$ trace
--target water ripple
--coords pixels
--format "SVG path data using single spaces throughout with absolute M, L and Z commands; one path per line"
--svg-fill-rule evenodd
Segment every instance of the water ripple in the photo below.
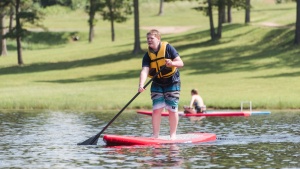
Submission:
M 97 134 L 113 117 L 117 112 L 71 112 L 47 111 L 45 112 L 0 112 L 0 138 L 0 168 L 122 168 L 242 168 L 299 168 L 300 130 L 300 113 L 273 113 L 268 116 L 209 118 L 180 118 L 178 133 L 199 132 L 216 133 L 218 139 L 214 142 L 194 144 L 165 145 L 161 146 L 134 146 L 106 147 L 100 136 L 97 146 L 77 146 L 77 143 Z M 125 112 L 103 132 L 109 134 L 151 136 L 151 117 L 138 115 L 134 112 Z M 168 118 L 163 117 L 161 127 L 161 135 L 168 135 L 169 129 Z

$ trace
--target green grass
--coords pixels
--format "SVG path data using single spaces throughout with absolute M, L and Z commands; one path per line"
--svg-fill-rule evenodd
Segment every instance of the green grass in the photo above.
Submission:
M 233 10 L 233 23 L 223 25 L 222 39 L 215 42 L 210 41 L 208 18 L 192 9 L 197 6 L 197 2 L 178 2 L 165 4 L 165 11 L 163 16 L 157 16 L 159 3 L 152 1 L 141 1 L 140 16 L 141 40 L 143 49 L 147 48 L 145 39 L 146 27 L 162 28 L 167 27 L 191 27 L 188 31 L 177 33 L 163 33 L 163 40 L 170 42 L 179 52 L 185 64 L 184 68 L 181 69 L 182 89 L 180 101 L 180 107 L 189 103 L 191 89 L 197 87 L 209 108 L 226 109 L 238 109 L 241 101 L 252 101 L 254 109 L 300 109 L 300 71 L 299 64 L 300 46 L 293 46 L 295 14 L 296 8 L 294 3 L 276 5 L 266 1 L 256 0 L 251 1 L 253 5 L 251 13 L 251 24 L 244 25 L 244 11 Z M 48 31 L 33 31 L 23 42 L 23 54 L 24 66 L 17 66 L 17 57 L 15 41 L 9 40 L 8 44 L 9 56 L 0 56 L 0 109 L 41 109 L 62 110 L 66 109 L 79 110 L 121 109 L 137 93 L 138 79 L 143 54 L 132 55 L 134 39 L 133 30 L 133 16 L 127 22 L 115 25 L 116 33 L 116 41 L 111 43 L 110 23 L 99 19 L 95 28 L 96 36 L 92 44 L 87 42 L 88 35 L 87 15 L 80 11 L 72 12 L 57 8 L 47 10 L 47 15 L 44 24 Z M 148 90 L 140 94 L 127 108 L 152 108 Z M 81 37 L 78 42 L 71 41 L 71 35 L 77 34 Z M 279 27 L 266 26 L 267 23 L 277 24 Z

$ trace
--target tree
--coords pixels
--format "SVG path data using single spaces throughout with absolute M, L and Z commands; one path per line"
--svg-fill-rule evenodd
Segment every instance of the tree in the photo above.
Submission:
M 137 54 L 141 52 L 140 40 L 139 23 L 139 0 L 133 0 L 134 2 L 134 48 L 132 53 L 135 54 Z
M 235 8 L 239 10 L 240 9 L 246 9 L 246 18 L 249 18 L 249 22 L 250 20 L 250 10 L 251 6 L 250 4 L 250 0 L 226 0 L 224 1 L 226 6 L 227 6 L 227 22 L 230 23 L 232 22 L 232 17 L 231 12 L 232 8 Z M 248 7 L 247 5 L 248 3 Z
M 98 0 L 89 0 L 89 5 L 87 5 L 86 13 L 87 11 L 89 15 L 88 23 L 89 25 L 89 42 L 91 43 L 93 41 L 94 35 L 94 27 L 95 25 L 97 20 L 95 18 L 96 12 L 97 12 L 101 10 L 102 10 L 102 7 L 103 9 L 105 5 L 104 1 Z
M 112 0 L 106 0 L 106 5 L 107 3 L 109 11 L 108 14 L 110 16 L 106 17 L 109 18 L 111 25 L 111 40 L 114 41 L 115 39 L 114 23 L 115 18 L 114 17 L 113 3 Z
M 297 11 L 296 18 L 296 24 L 295 35 L 294 44 L 299 45 L 300 43 L 300 0 L 296 0 L 297 5 L 296 10 Z
M 38 11 L 38 10 L 37 6 L 33 5 L 33 1 L 31 0 L 20 0 L 11 0 L 9 4 L 7 5 L 11 5 L 14 7 L 15 13 L 15 21 L 16 19 L 15 25 L 5 36 L 7 37 L 16 39 L 18 58 L 18 62 L 19 66 L 24 64 L 22 56 L 22 42 L 21 44 L 22 39 L 28 32 L 23 26 L 26 22 L 26 24 L 30 24 L 38 26 L 40 26 L 38 22 L 38 21 L 42 19 L 42 13 Z
M 211 40 L 217 40 L 221 38 L 222 32 L 222 25 L 225 20 L 224 21 L 225 10 L 226 2 L 225 4 L 224 0 L 203 0 L 199 3 L 205 5 L 207 4 L 207 6 L 201 6 L 195 9 L 199 11 L 204 11 L 204 14 L 209 17 L 210 32 Z M 217 7 L 218 11 L 218 22 L 217 33 L 214 26 L 213 8 L 216 7 Z
M 158 16 L 160 16 L 164 14 L 164 2 L 168 2 L 166 3 L 170 2 L 174 2 L 178 0 L 160 0 L 159 9 Z
M 222 0 L 218 0 L 218 4 L 217 2 L 218 8 L 218 21 L 217 36 L 216 35 L 217 39 L 220 39 L 222 36 L 222 25 L 224 21 L 225 7 L 225 2 Z
M 160 0 L 159 13 L 158 12 L 159 17 L 161 14 L 162 16 L 164 12 L 163 11 L 164 0 Z
M 46 7 L 54 5 L 69 6 L 71 6 L 73 2 L 72 0 L 36 0 L 34 1 L 39 2 L 42 7 Z
M 0 37 L 0 56 L 5 56 L 7 55 L 7 51 L 6 38 L 3 36 L 6 34 L 5 21 L 5 14 L 3 10 L 1 10 L 0 15 L 0 30 L 1 28 Z
M 15 14 L 13 5 L 10 5 L 9 21 L 9 31 L 11 31 L 12 30 L 14 17 Z
M 7 50 L 6 39 L 5 35 L 6 33 L 6 29 L 7 29 L 5 25 L 5 17 L 7 13 L 7 12 L 9 9 L 9 4 L 10 2 L 5 0 L 0 2 L 0 48 L 1 46 L 0 51 L 0 56 L 6 56 L 7 54 Z
M 250 23 L 250 11 L 251 5 L 250 4 L 250 0 L 246 0 L 245 9 L 245 23 Z
M 108 8 L 103 8 L 102 12 L 101 10 L 101 15 L 102 15 L 104 20 L 109 20 L 111 23 L 111 33 L 112 41 L 116 40 L 115 39 L 114 22 L 121 23 L 126 21 L 128 16 L 132 14 L 132 5 L 131 0 L 105 0 L 105 6 Z
M 227 5 L 227 22 L 230 23 L 232 22 L 232 17 L 231 13 L 232 5 L 232 0 L 228 0 Z
M 217 36 L 215 32 L 213 17 L 213 9 L 212 9 L 213 7 L 212 0 L 207 0 L 208 3 L 207 14 L 209 18 L 210 30 L 210 35 L 212 40 L 216 40 L 217 38 Z
M 94 7 L 95 9 L 95 0 L 90 0 L 89 13 L 89 17 L 88 21 L 89 27 L 89 42 L 91 43 L 94 37 L 94 25 L 95 19 L 94 21 L 96 11 L 95 11 Z
M 227 22 L 231 22 L 232 18 L 231 13 L 231 8 L 237 8 L 237 9 L 241 8 L 245 8 L 245 0 L 201 0 L 200 3 L 202 5 L 196 8 L 195 9 L 199 11 L 204 11 L 204 14 L 209 17 L 210 30 L 211 40 L 217 40 L 221 38 L 222 36 L 222 24 L 227 21 L 225 21 L 226 19 L 225 14 L 226 16 L 226 5 L 227 7 L 227 15 L 228 19 Z M 215 30 L 214 24 L 213 11 L 214 7 L 216 7 L 218 11 L 218 22 L 217 33 Z
M 73 10 L 78 9 L 83 9 L 86 5 L 87 0 L 32 0 L 36 3 L 39 3 L 40 6 L 44 8 L 51 6 L 57 5 L 62 6 L 68 7 Z
M 296 2 L 296 17 L 295 30 L 294 43 L 295 45 L 299 45 L 300 43 L 300 0 L 292 0 L 290 1 Z M 278 0 L 275 2 L 279 4 L 282 3 L 282 0 Z
M 213 40 L 217 40 L 221 38 L 222 32 L 222 24 L 224 20 L 224 16 L 223 16 L 225 12 L 225 4 L 223 0 L 207 0 L 208 5 L 207 10 L 207 15 L 209 16 L 210 30 L 211 39 Z M 218 8 L 218 25 L 217 32 L 215 31 L 213 17 L 213 6 L 217 6 Z
M 23 63 L 22 52 L 22 45 L 21 41 L 22 33 L 26 30 L 22 29 L 21 23 L 20 19 L 21 20 L 20 3 L 21 3 L 20 0 L 16 0 L 15 8 L 16 16 L 16 25 L 15 29 L 16 34 L 15 34 L 17 45 L 18 60 L 18 64 L 21 65 L 25 64 Z

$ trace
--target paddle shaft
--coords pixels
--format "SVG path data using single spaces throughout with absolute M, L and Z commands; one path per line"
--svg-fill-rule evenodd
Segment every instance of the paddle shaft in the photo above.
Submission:
M 100 136 L 108 127 L 110 125 L 130 104 L 141 92 L 137 92 L 139 93 L 136 93 L 134 97 L 123 107 L 119 113 L 115 115 L 113 119 L 102 129 L 99 133 L 85 141 L 81 143 L 76 144 L 79 145 L 96 145 Z M 166 66 L 166 65 L 164 66 L 149 80 L 143 88 L 146 88 L 158 75 Z

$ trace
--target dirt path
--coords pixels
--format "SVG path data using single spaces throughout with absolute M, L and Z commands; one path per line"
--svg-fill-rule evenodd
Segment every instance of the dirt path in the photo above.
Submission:
M 185 32 L 190 30 L 196 28 L 196 26 L 154 26 L 152 27 L 149 26 L 145 27 L 141 27 L 141 29 L 146 30 L 156 29 L 160 31 L 163 34 L 173 34 Z
M 162 34 L 175 34 L 185 32 L 195 28 L 197 28 L 197 26 L 152 26 L 154 27 L 147 26 L 143 26 L 145 27 L 141 27 L 141 29 L 145 30 L 149 31 L 147 30 L 155 29 L 159 30 Z M 285 29 L 286 28 L 293 28 L 290 26 L 282 25 L 272 22 L 261 22 L 263 23 L 253 24 L 254 25 L 268 27 L 281 28 Z

